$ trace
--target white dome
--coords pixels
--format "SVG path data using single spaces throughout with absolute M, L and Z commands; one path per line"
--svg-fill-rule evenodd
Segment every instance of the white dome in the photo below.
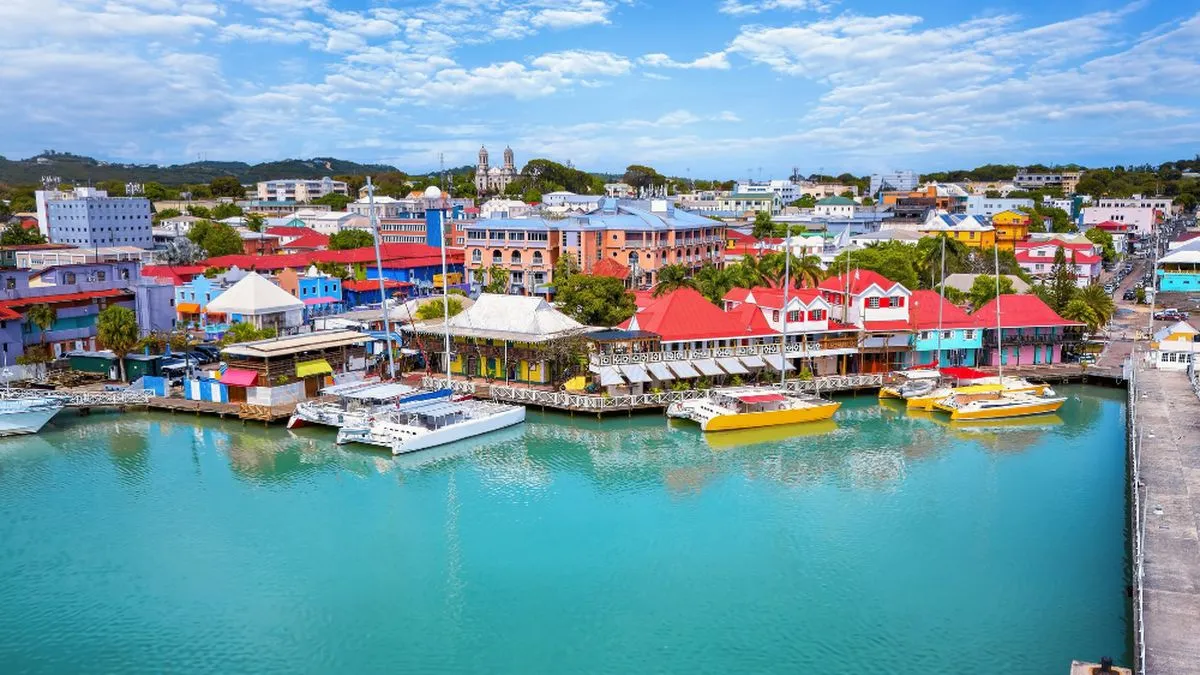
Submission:
M 436 186 L 430 186 L 425 189 L 424 194 L 425 199 L 437 199 L 441 198 L 442 194 L 441 190 Z

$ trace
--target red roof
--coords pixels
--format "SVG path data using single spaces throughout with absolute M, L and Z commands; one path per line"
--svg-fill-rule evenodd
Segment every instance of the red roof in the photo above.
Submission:
M 292 269 L 302 269 L 319 262 L 327 262 L 343 264 L 374 264 L 375 252 L 373 246 L 335 251 L 328 250 L 260 256 L 236 254 L 211 258 L 201 262 L 207 267 L 217 267 L 228 268 L 234 266 L 244 269 L 271 270 Z M 381 257 L 385 262 L 385 267 L 393 268 L 400 267 L 431 266 L 440 263 L 440 248 L 419 244 L 394 243 L 381 245 Z M 464 257 L 462 250 L 447 250 L 447 263 L 462 264 Z
M 648 290 L 633 291 L 638 312 L 653 304 L 657 300 L 653 296 L 653 292 Z
M 1057 239 L 1051 239 L 1042 241 L 1029 241 L 1017 242 L 1015 246 L 1016 250 L 1024 250 L 1041 248 L 1046 247 L 1056 248 L 1061 247 L 1065 250 L 1084 251 L 1094 251 L 1095 245 L 1090 242 L 1068 242 Z
M 356 292 L 369 291 L 374 291 L 379 289 L 379 279 L 359 280 L 355 279 L 353 280 L 343 280 L 342 285 L 343 289 Z M 384 280 L 385 289 L 391 289 L 411 287 L 412 283 L 392 280 Z
M 282 237 L 301 237 L 310 234 L 319 234 L 314 230 L 307 227 L 278 226 L 266 228 L 266 234 L 276 235 Z
M 302 235 L 290 241 L 282 247 L 286 249 L 305 249 L 312 250 L 323 249 L 327 247 L 329 243 L 329 237 L 323 234 L 314 231 Z
M 1112 220 L 1108 220 L 1092 226 L 1103 230 L 1120 231 L 1124 231 L 1133 229 L 1133 224 L 1121 223 Z
M 94 299 L 133 296 L 133 291 L 122 289 L 110 289 L 106 290 L 90 291 L 55 295 L 33 296 L 0 302 L 0 307 L 10 308 L 16 308 L 42 304 L 54 304 Z
M 256 381 L 258 375 L 257 371 L 232 368 L 228 368 L 220 376 L 220 382 L 227 385 L 240 386 L 246 387 L 253 386 Z
M 652 303 L 633 317 L 629 322 L 636 322 L 637 329 L 656 333 L 667 341 L 749 337 L 753 335 L 774 334 L 763 318 L 759 324 L 750 313 L 761 318 L 761 311 L 751 306 L 744 306 L 732 312 L 725 312 L 715 306 L 697 291 L 690 289 L 680 289 L 655 299 Z
M 1102 261 L 1102 256 L 1083 252 L 1079 250 L 1074 250 L 1070 252 L 1064 251 L 1067 255 L 1068 262 L 1073 261 L 1078 264 L 1094 264 Z M 1026 250 L 1018 250 L 1015 254 L 1016 260 L 1020 263 L 1046 263 L 1053 260 L 1045 256 L 1033 256 Z
M 1069 326 L 1078 326 L 1082 324 L 1066 320 L 1060 316 L 1034 294 L 1006 294 L 990 301 L 971 315 L 976 321 L 977 326 L 985 328 L 994 328 L 997 322 L 996 315 L 996 302 L 1000 302 L 1000 326 L 1006 328 Z
M 749 289 L 738 287 L 734 287 L 725 294 L 722 299 L 726 301 L 737 303 L 746 302 L 750 293 Z
M 912 324 L 915 329 L 936 329 L 939 325 L 939 305 L 941 309 L 941 327 L 947 329 L 976 327 L 977 323 L 967 312 L 945 299 L 939 294 L 930 290 L 917 290 L 912 292 L 910 308 L 909 312 Z
M 170 280 L 175 285 L 181 285 L 204 273 L 207 267 L 201 265 L 182 265 L 178 266 L 160 265 L 146 265 L 141 268 L 140 276 Z
M 18 320 L 22 318 L 20 314 L 8 308 L 9 307 L 0 306 L 0 320 Z
M 889 321 L 863 321 L 863 329 L 868 332 L 887 332 L 906 331 L 910 330 L 909 322 L 904 320 L 893 320 Z
M 591 272 L 592 276 L 598 276 L 607 277 L 624 280 L 629 277 L 629 267 L 611 258 L 604 258 L 593 265 Z
M 857 269 L 850 273 L 850 294 L 857 295 L 873 284 L 886 291 L 897 285 L 897 283 L 888 279 L 880 274 L 870 270 Z M 845 274 L 824 279 L 818 286 L 819 289 L 834 292 L 845 293 L 847 281 Z

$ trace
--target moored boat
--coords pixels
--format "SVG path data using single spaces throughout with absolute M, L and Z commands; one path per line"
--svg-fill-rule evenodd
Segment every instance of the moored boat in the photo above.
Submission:
M 839 403 L 813 396 L 787 392 L 767 387 L 732 387 L 709 390 L 704 397 L 672 403 L 666 414 L 673 418 L 689 419 L 698 423 L 702 431 L 718 431 L 737 430 L 829 420 L 840 407 Z
M 950 413 L 950 420 L 992 420 L 1045 414 L 1057 412 L 1066 400 L 1064 397 L 1048 396 L 1025 392 L 994 391 L 978 393 L 956 393 L 934 404 L 936 410 Z
M 420 401 L 405 405 L 396 410 L 375 416 L 364 426 L 344 426 L 338 431 L 337 443 L 354 442 L 388 448 L 394 456 L 467 439 L 525 422 L 525 407 L 479 401 L 451 401 L 447 397 Z
M 55 415 L 64 408 L 68 399 L 58 396 L 48 395 L 46 396 L 24 396 L 0 400 L 0 437 L 36 433 Z

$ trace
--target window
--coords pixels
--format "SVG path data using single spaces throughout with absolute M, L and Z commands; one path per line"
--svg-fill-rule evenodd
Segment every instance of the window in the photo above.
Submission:
M 15 278 L 11 277 L 6 277 L 6 290 L 12 290 L 16 288 L 16 283 Z
M 919 335 L 919 339 L 923 340 L 927 340 L 931 339 L 931 331 L 921 331 Z
M 964 331 L 964 339 L 971 340 L 975 338 L 975 329 L 968 329 Z
M 953 331 L 942 331 L 942 335 L 941 336 L 943 340 L 948 340 L 953 338 Z
M 64 283 L 69 284 L 76 284 L 76 276 L 74 272 L 66 272 L 64 276 Z
M 867 307 L 876 309 L 880 307 L 880 298 L 876 297 L 871 297 L 867 299 Z
M 529 241 L 548 241 L 548 233 L 544 232 L 529 232 L 527 237 Z
M 780 319 L 780 314 L 779 310 L 774 310 L 772 316 L 772 321 L 777 323 Z
M 513 251 L 510 256 L 511 264 L 516 265 L 522 264 L 522 257 L 520 251 Z
M 104 271 L 98 271 L 97 274 L 97 280 L 102 282 L 107 280 L 106 279 L 106 272 Z
M 472 264 L 481 264 L 482 258 L 482 252 L 478 249 L 472 249 Z
M 811 321 L 821 321 L 825 319 L 826 310 L 813 310 L 808 313 L 808 319 Z
M 532 254 L 532 261 L 534 265 L 539 265 L 543 264 L 543 256 L 542 252 L 538 251 L 534 251 Z
M 492 264 L 498 265 L 503 263 L 503 253 L 499 250 L 494 250 L 492 256 Z
M 800 320 L 800 310 L 792 310 L 787 312 L 787 320 L 790 322 L 796 322 Z

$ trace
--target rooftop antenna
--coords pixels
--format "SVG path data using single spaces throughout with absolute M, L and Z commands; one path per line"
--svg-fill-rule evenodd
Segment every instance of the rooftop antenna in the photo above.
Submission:
M 61 178 L 56 176 L 42 176 L 41 179 L 44 191 L 53 192 L 58 191 L 58 187 L 61 183 Z

